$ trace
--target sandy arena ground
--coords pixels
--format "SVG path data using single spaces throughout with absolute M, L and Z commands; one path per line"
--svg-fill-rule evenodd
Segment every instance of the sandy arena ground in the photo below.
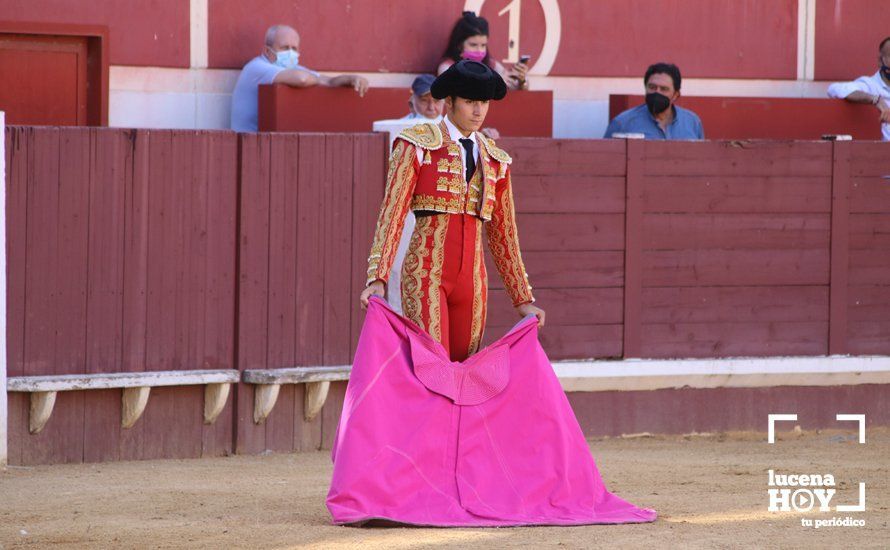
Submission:
M 785 432 L 775 445 L 767 445 L 765 432 L 592 439 L 590 445 L 608 488 L 635 504 L 656 509 L 660 518 L 651 524 L 547 528 L 452 529 L 404 528 L 356 528 L 331 526 L 324 502 L 331 470 L 328 452 L 211 459 L 153 461 L 15 468 L 0 473 L 0 548 L 60 547 L 340 548 L 385 549 L 482 547 L 563 548 L 619 547 L 636 548 L 890 548 L 890 428 L 867 431 L 867 444 L 859 445 L 853 431 Z M 866 482 L 866 512 L 776 513 L 767 512 L 767 471 L 771 468 L 780 473 L 833 473 L 839 490 L 831 505 L 857 503 L 859 481 Z M 802 527 L 801 518 L 827 519 L 846 516 L 866 520 L 866 526 Z

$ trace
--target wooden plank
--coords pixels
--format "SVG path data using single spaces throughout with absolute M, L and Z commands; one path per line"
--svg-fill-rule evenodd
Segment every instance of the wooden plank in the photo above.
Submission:
M 343 364 L 351 361 L 350 350 L 351 340 L 350 331 L 350 321 L 354 300 L 351 294 L 352 226 L 353 151 L 354 147 L 352 137 L 346 134 L 326 135 L 325 142 L 325 171 L 327 175 L 323 191 L 325 244 L 323 310 L 323 364 Z
M 150 371 L 134 373 L 125 372 L 31 376 L 14 377 L 9 379 L 9 391 L 22 392 L 49 391 L 69 391 L 140 387 L 155 387 L 197 385 L 216 383 L 231 383 L 240 381 L 239 371 L 234 370 L 184 370 L 182 371 Z
M 269 220 L 270 197 L 269 180 L 270 136 L 266 134 L 239 134 L 240 184 L 240 211 L 238 283 L 237 368 L 241 370 L 267 367 L 268 310 Z M 237 389 L 237 410 L 235 450 L 239 453 L 258 453 L 265 449 L 265 426 L 256 426 L 253 421 L 253 387 L 241 383 Z
M 152 203 L 150 197 L 153 188 L 151 184 L 152 156 L 151 142 L 152 132 L 148 130 L 121 130 L 126 137 L 127 145 L 124 161 L 124 225 L 122 336 L 122 355 L 119 369 L 123 372 L 140 372 L 146 369 L 146 354 L 148 282 L 150 270 L 154 274 L 154 266 L 149 267 L 149 225 Z M 119 438 L 119 456 L 121 460 L 135 460 L 143 457 L 144 443 L 144 422 L 137 422 L 133 427 L 121 431 Z M 121 392 L 117 392 L 118 407 L 114 417 L 119 425 Z M 159 186 L 154 186 L 155 193 L 159 192 Z
M 827 173 L 820 176 L 794 176 L 750 175 L 713 177 L 688 174 L 672 176 L 652 175 L 646 176 L 643 181 L 643 211 L 647 212 L 737 212 L 783 213 L 788 212 L 810 213 L 831 212 L 831 180 Z
M 173 386 L 153 389 L 143 416 L 137 421 L 146 425 L 142 458 L 147 459 L 174 458 L 197 458 L 201 456 L 202 446 L 203 402 L 203 386 Z M 63 392 L 60 396 L 68 395 Z
M 788 321 L 828 321 L 828 288 L 824 286 L 770 286 L 750 287 L 729 286 L 725 287 L 672 287 L 642 288 L 642 323 L 662 323 L 685 322 L 701 323 Z
M 506 138 L 498 141 L 498 145 L 508 152 L 513 159 L 511 171 L 517 182 L 518 187 L 522 185 L 520 176 L 561 174 L 570 175 L 625 176 L 625 144 L 620 140 L 589 140 L 522 138 Z
M 622 354 L 623 330 L 621 324 L 607 325 L 573 325 L 559 326 L 557 330 L 552 330 L 549 323 L 539 331 L 539 339 L 550 360 L 590 358 L 620 358 Z M 512 326 L 491 326 L 487 327 L 483 340 L 483 345 L 488 345 L 505 334 Z
M 232 133 L 208 132 L 204 136 L 210 143 L 206 165 L 208 190 L 207 211 L 206 264 L 204 268 L 203 279 L 206 300 L 203 315 L 203 331 L 204 349 L 203 364 L 216 368 L 235 369 L 235 358 L 235 306 L 237 295 L 236 278 L 237 268 L 236 249 L 238 238 L 237 232 L 238 176 L 238 136 Z M 203 425 L 203 439 L 202 456 L 220 456 L 232 454 L 234 450 L 235 392 L 239 385 L 235 384 L 224 408 L 213 425 Z
M 890 320 L 885 318 L 882 320 L 857 321 L 851 320 L 848 323 L 848 349 L 850 354 L 859 355 L 890 355 L 890 339 L 887 334 L 890 334 Z
M 642 332 L 642 356 L 646 358 L 680 358 L 750 356 L 754 357 L 792 355 L 800 356 L 825 355 L 828 351 L 828 322 L 806 321 L 780 322 L 671 323 L 644 324 Z
M 849 250 L 849 263 L 848 284 L 853 285 L 886 285 L 890 276 L 890 254 L 877 254 L 872 250 L 860 250 Z
M 849 146 L 850 154 L 850 175 L 855 178 L 867 176 L 876 176 L 881 177 L 890 175 L 890 144 L 885 142 L 856 141 Z
M 585 288 L 581 289 L 560 288 L 535 290 L 536 303 L 540 303 L 542 308 L 547 308 L 547 326 L 583 325 L 594 324 L 621 324 L 624 312 L 623 288 Z M 487 322 L 494 326 L 509 326 L 520 319 L 512 308 L 496 308 L 489 311 Z
M 621 214 L 597 214 L 581 213 L 559 214 L 529 214 L 518 216 L 517 222 L 522 252 L 535 251 L 570 250 L 574 251 L 589 250 L 622 250 L 624 246 L 625 217 Z
M 120 368 L 123 336 L 122 332 L 124 235 L 125 152 L 128 144 L 126 134 L 118 130 L 104 129 L 92 129 L 90 133 L 91 143 L 89 182 L 88 251 L 89 255 L 86 327 L 86 372 L 114 372 Z M 118 391 L 101 391 L 84 394 L 84 462 L 95 462 L 119 459 L 120 411 L 120 396 Z
M 294 450 L 301 451 L 315 451 L 320 449 L 322 445 L 322 425 L 323 415 L 319 414 L 312 421 L 306 422 L 304 416 L 304 402 L 307 386 L 304 384 L 296 384 L 291 386 L 293 389 L 293 409 L 290 411 L 294 418 Z
M 190 240 L 191 234 L 189 226 L 194 205 L 192 186 L 195 156 L 192 132 L 175 130 L 172 133 L 172 162 L 173 178 L 165 183 L 165 207 L 170 214 L 167 220 L 169 232 L 165 234 L 166 255 L 165 260 L 168 289 L 166 308 L 170 314 L 169 333 L 172 345 L 166 358 L 168 369 L 181 369 L 188 368 L 190 353 L 190 314 L 192 309 L 190 293 L 188 293 Z M 180 403 L 172 402 L 176 408 Z
M 649 266 L 643 260 L 643 215 L 642 211 L 643 175 L 647 169 L 644 159 L 648 152 L 643 141 L 626 140 L 627 154 L 626 209 L 624 224 L 625 251 L 624 284 L 623 343 L 622 349 L 625 357 L 641 357 L 641 291 Z
M 120 444 L 121 430 L 121 390 L 112 389 L 85 392 L 84 399 L 84 421 L 83 438 L 84 442 L 83 457 L 83 462 L 104 462 L 121 460 L 121 448 Z
M 848 289 L 847 316 L 848 314 L 847 333 L 849 354 L 877 354 L 886 355 L 890 354 L 890 300 L 890 285 L 874 286 L 866 286 L 850 285 Z
M 646 142 L 645 175 L 670 176 L 741 176 L 803 176 L 824 177 L 831 172 L 831 142 L 771 141 L 656 141 Z
M 875 286 L 868 286 L 852 285 L 848 287 L 848 321 L 881 321 L 890 319 L 890 280 L 887 285 Z
M 6 183 L 7 291 L 7 376 L 16 376 L 25 374 L 26 283 L 27 277 L 26 267 L 28 262 L 27 216 L 28 176 L 32 163 L 34 132 L 32 128 L 6 126 L 5 131 Z M 10 439 L 14 434 L 12 421 L 10 416 Z M 14 456 L 10 454 L 10 463 L 14 463 Z M 10 401 L 10 415 L 14 406 Z
M 325 136 L 315 134 L 301 134 L 300 139 L 298 164 L 299 170 L 297 254 L 298 259 L 296 287 L 297 317 L 295 337 L 296 345 L 297 365 L 321 365 L 323 360 L 323 324 L 325 247 L 323 189 L 329 178 L 324 172 L 324 164 L 319 160 L 325 158 Z
M 280 387 L 275 407 L 271 412 L 264 423 L 265 431 L 265 450 L 277 452 L 290 452 L 294 450 L 295 428 L 295 419 L 292 413 L 295 406 L 295 391 L 293 385 L 285 385 Z
M 23 444 L 21 464 L 31 465 L 48 464 L 79 463 L 83 461 L 84 455 L 84 434 L 83 429 L 84 397 L 81 392 L 65 392 L 57 395 L 53 414 L 49 421 L 40 433 L 31 435 L 27 434 L 28 418 L 28 405 L 25 406 L 24 415 L 25 436 L 22 440 Z
M 366 284 L 367 262 L 378 215 L 384 192 L 388 146 L 385 134 L 365 135 L 357 134 L 354 139 L 352 197 L 352 258 L 350 318 L 351 332 L 350 357 L 354 356 L 359 336 L 365 316 L 358 303 L 358 297 Z
M 885 253 L 890 250 L 890 211 L 878 213 L 867 213 L 849 214 L 849 248 L 853 250 L 871 250 L 877 253 Z
M 55 372 L 55 361 L 57 305 L 54 273 L 58 258 L 59 197 L 58 192 L 59 130 L 40 128 L 33 129 L 31 145 L 33 149 L 29 156 L 30 172 L 28 179 L 27 201 L 26 258 L 26 286 L 27 292 L 25 301 L 24 362 L 22 375 L 48 374 Z
M 847 353 L 847 311 L 848 307 L 847 300 L 850 240 L 849 188 L 850 184 L 850 142 L 834 142 L 833 147 L 832 198 L 830 256 L 830 297 L 829 354 L 840 355 Z
M 150 271 L 148 257 L 149 249 L 149 222 L 152 204 L 149 198 L 151 186 L 150 173 L 152 163 L 151 132 L 144 130 L 126 130 L 128 145 L 125 158 L 124 179 L 124 242 L 123 265 L 122 356 L 120 370 L 129 372 L 140 371 L 145 368 L 146 354 L 148 277 Z M 159 155 L 160 151 L 154 151 L 155 155 Z
M 244 382 L 252 384 L 298 384 L 310 382 L 331 381 L 340 381 L 348 379 L 351 366 L 350 364 L 335 366 L 321 366 L 246 370 L 242 373 Z
M 173 138 L 172 131 L 151 131 L 150 138 L 148 192 L 149 205 L 146 295 L 145 363 L 142 368 L 146 370 L 171 370 L 175 354 L 175 310 L 176 306 L 175 283 L 175 258 L 182 239 L 177 230 L 177 205 L 181 199 L 175 194 L 174 175 Z
M 729 213 L 711 214 L 651 213 L 643 216 L 643 250 L 666 250 L 720 248 L 737 250 L 748 249 L 828 249 L 830 242 L 830 232 L 831 220 L 828 214 L 810 214 L 787 213 L 767 214 Z
M 522 256 L 533 291 L 549 288 L 574 288 L 619 287 L 624 284 L 624 251 L 564 251 L 558 250 L 540 251 L 523 251 Z M 503 285 L 489 252 L 486 252 L 485 257 L 490 290 L 502 289 Z
M 192 245 L 191 224 L 196 206 L 194 174 L 202 159 L 196 155 L 194 131 L 165 131 L 164 147 L 169 143 L 169 153 L 166 157 L 170 173 L 170 178 L 160 180 L 152 174 L 152 185 L 162 187 L 161 212 L 152 222 L 161 221 L 165 225 L 161 229 L 153 222 L 150 228 L 150 240 L 155 241 L 155 235 L 160 235 L 160 254 L 150 261 L 160 261 L 159 305 L 149 301 L 149 330 L 155 325 L 154 339 L 150 332 L 146 342 L 149 356 L 155 355 L 157 363 L 150 360 L 146 366 L 148 370 L 178 370 L 194 368 L 190 363 L 193 359 L 193 331 L 190 317 L 195 309 L 190 291 L 190 249 Z M 203 407 L 203 388 L 182 387 L 152 391 L 143 419 L 144 452 L 151 458 L 200 456 L 202 445 Z M 175 418 L 176 428 L 172 430 L 169 424 Z
M 181 364 L 183 369 L 210 368 L 217 366 L 210 363 L 205 352 L 205 314 L 207 310 L 207 288 L 205 284 L 207 267 L 207 238 L 210 230 L 208 217 L 210 165 L 211 132 L 204 131 L 179 134 L 180 138 L 189 143 L 191 159 L 185 172 L 189 178 L 182 180 L 186 187 L 182 190 L 184 201 L 184 236 L 185 245 L 184 254 L 182 258 L 184 273 L 180 294 L 185 304 L 183 331 L 186 339 Z
M 347 382 L 333 382 L 330 386 L 326 402 L 319 416 L 321 418 L 322 436 L 321 449 L 331 449 L 333 445 L 337 431 L 345 397 Z
M 126 145 L 126 136 L 117 130 L 94 129 L 90 131 L 91 143 L 88 187 L 88 249 L 89 253 L 87 307 L 86 348 L 86 362 L 87 372 L 113 372 L 117 370 L 121 361 L 122 345 L 122 317 L 124 218 L 123 150 Z
M 552 213 L 556 214 L 575 213 L 614 213 L 623 214 L 625 205 L 625 179 L 621 176 L 604 176 L 584 174 L 572 175 L 550 174 L 551 175 L 516 176 L 513 183 L 514 187 L 515 205 L 517 213 Z
M 890 176 L 890 170 L 886 175 L 878 176 L 851 177 L 850 199 L 850 213 L 883 213 L 890 212 Z
M 8 393 L 8 430 L 7 434 L 8 438 L 8 464 L 12 466 L 25 465 L 23 460 L 25 447 L 27 447 L 30 435 L 29 430 L 29 416 L 30 396 L 26 394 L 16 393 Z
M 45 319 L 55 326 L 55 347 L 52 362 L 35 373 L 50 374 L 79 373 L 85 370 L 86 326 L 86 297 L 87 293 L 90 141 L 89 128 L 71 128 L 62 130 L 41 129 L 41 132 L 52 132 L 58 141 L 57 157 L 52 160 L 58 167 L 40 183 L 55 187 L 57 194 L 56 210 L 49 214 L 56 217 L 55 234 L 46 236 L 57 241 L 55 258 L 40 269 L 48 269 L 54 280 L 52 286 L 53 301 L 49 313 L 53 320 Z M 28 463 L 56 462 L 61 463 L 82 462 L 84 454 L 84 394 L 77 392 L 57 397 L 53 418 L 30 446 L 34 454 L 23 459 Z M 52 340 L 35 345 L 48 345 Z
M 829 280 L 829 250 L 707 250 L 647 251 L 642 253 L 643 273 L 643 285 L 647 287 L 664 286 L 771 286 L 796 285 L 827 285 Z
M 283 134 L 270 136 L 269 197 L 268 337 L 267 364 L 270 368 L 284 367 L 294 365 L 296 360 L 296 343 L 293 336 L 296 330 L 296 276 L 297 196 L 299 187 L 298 168 L 293 160 L 299 156 L 299 140 L 297 134 Z M 265 449 L 291 452 L 294 444 L 293 388 L 284 387 L 279 390 L 278 402 L 265 422 Z

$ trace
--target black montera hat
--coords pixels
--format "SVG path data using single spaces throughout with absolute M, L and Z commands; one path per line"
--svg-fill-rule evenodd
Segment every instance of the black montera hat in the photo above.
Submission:
M 500 100 L 506 95 L 507 89 L 506 84 L 501 76 L 489 67 L 479 62 L 467 60 L 462 60 L 453 64 L 434 81 L 431 88 L 431 94 L 436 99 L 443 99 L 451 96 L 455 96 L 473 100 Z

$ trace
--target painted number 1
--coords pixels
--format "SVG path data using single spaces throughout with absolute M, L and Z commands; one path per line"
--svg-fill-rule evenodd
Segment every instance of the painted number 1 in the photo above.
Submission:
M 521 0 L 513 0 L 499 12 L 497 16 L 501 16 L 509 12 L 508 27 L 508 54 L 506 58 L 501 61 L 515 64 L 519 59 L 519 44 L 520 26 Z

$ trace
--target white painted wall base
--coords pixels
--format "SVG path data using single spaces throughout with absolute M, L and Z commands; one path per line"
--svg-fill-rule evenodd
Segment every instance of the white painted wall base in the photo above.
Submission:
M 143 67 L 111 66 L 110 71 L 110 94 L 109 125 L 116 127 L 228 129 L 230 121 L 230 95 L 240 72 L 236 70 L 202 69 L 172 69 Z M 532 90 L 552 90 L 554 94 L 553 129 L 556 138 L 601 138 L 608 123 L 608 99 L 610 94 L 642 94 L 642 73 L 639 78 L 534 77 L 531 81 Z M 682 93 L 691 96 L 793 97 L 825 98 L 828 83 L 805 80 L 766 80 L 684 79 Z M 415 75 L 406 73 L 362 73 L 374 87 L 409 87 Z
M 554 369 L 565 391 L 570 392 L 651 390 L 689 387 L 694 388 L 855 385 L 860 384 L 890 384 L 890 356 L 851 357 L 847 356 L 825 357 L 775 357 L 753 358 L 643 360 L 636 359 L 605 361 L 566 361 L 553 363 Z

